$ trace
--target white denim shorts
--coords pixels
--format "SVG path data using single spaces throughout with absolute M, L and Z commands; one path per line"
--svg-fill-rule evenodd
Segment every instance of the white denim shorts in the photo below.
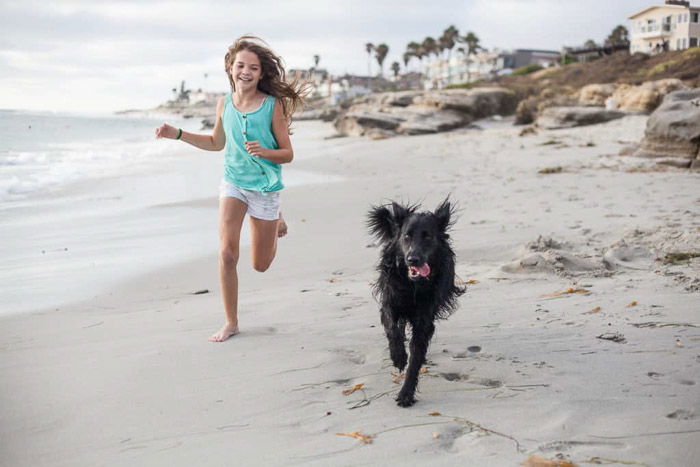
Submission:
M 255 218 L 265 220 L 276 220 L 279 218 L 280 204 L 280 191 L 268 192 L 263 192 L 244 189 L 236 186 L 223 179 L 219 188 L 219 198 L 231 197 L 238 199 L 248 205 L 247 214 Z

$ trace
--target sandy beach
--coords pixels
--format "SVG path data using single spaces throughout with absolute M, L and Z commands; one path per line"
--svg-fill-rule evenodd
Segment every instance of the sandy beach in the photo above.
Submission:
M 660 169 L 647 160 L 617 156 L 622 148 L 641 139 L 647 116 L 631 116 L 604 124 L 521 136 L 510 120 L 477 122 L 477 127 L 440 134 L 386 139 L 334 138 L 332 125 L 310 121 L 296 124 L 296 159 L 289 169 L 308 176 L 308 181 L 285 189 L 282 208 L 290 230 L 271 269 L 262 275 L 252 270 L 246 249 L 239 264 L 241 334 L 220 345 L 206 341 L 223 321 L 217 273 L 216 188 L 173 203 L 158 201 L 131 215 L 136 219 L 158 212 L 199 234 L 168 237 L 168 249 L 153 242 L 154 257 L 143 256 L 144 269 L 113 287 L 88 291 L 82 300 L 0 317 L 0 411 L 3 466 L 183 465 L 431 465 L 516 466 L 532 456 L 567 460 L 577 465 L 692 466 L 700 456 L 700 258 L 664 262 L 670 252 L 700 252 L 700 174 L 669 167 Z M 398 408 L 394 399 L 397 389 L 377 308 L 370 291 L 378 250 L 365 230 L 368 207 L 392 200 L 419 202 L 432 211 L 448 194 L 460 206 L 452 240 L 458 257 L 457 273 L 469 287 L 455 315 L 438 325 L 414 407 Z M 192 183 L 216 179 L 221 161 L 214 155 Z M 173 265 L 168 252 L 191 248 L 198 253 Z

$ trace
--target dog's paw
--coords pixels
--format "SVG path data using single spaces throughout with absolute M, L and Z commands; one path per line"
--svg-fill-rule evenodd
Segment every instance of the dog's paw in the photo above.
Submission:
M 404 394 L 400 392 L 396 398 L 397 404 L 398 406 L 403 407 L 410 407 L 415 404 L 416 400 L 413 394 Z
M 392 358 L 393 365 L 400 371 L 398 372 L 403 372 L 403 371 L 406 366 L 407 362 L 407 358 L 405 354 L 404 355 L 400 357 Z
M 399 347 L 390 347 L 390 356 L 394 367 L 396 367 L 402 373 L 407 364 L 408 358 L 407 354 L 403 345 Z

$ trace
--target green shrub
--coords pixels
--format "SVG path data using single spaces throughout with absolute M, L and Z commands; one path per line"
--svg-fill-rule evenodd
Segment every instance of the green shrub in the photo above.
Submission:
M 476 86 L 482 82 L 482 80 L 477 80 L 477 81 L 461 83 L 448 85 L 443 89 L 469 89 Z
M 540 70 L 544 67 L 538 64 L 530 64 L 519 68 L 515 70 L 512 74 L 515 75 L 526 75 Z

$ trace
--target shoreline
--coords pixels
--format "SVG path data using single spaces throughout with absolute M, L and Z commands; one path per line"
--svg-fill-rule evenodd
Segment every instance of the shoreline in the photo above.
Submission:
M 222 171 L 221 153 L 201 154 L 194 148 L 162 140 L 160 152 L 163 168 L 129 168 L 121 174 L 77 181 L 25 199 L 8 202 L 3 208 L 6 218 L 0 227 L 9 240 L 0 248 L 7 266 L 0 271 L 3 284 L 0 288 L 5 303 L 0 315 L 64 309 L 83 299 L 88 300 L 110 290 L 118 279 L 128 279 L 143 268 L 154 269 L 199 257 L 209 251 L 217 251 L 218 188 Z M 305 184 L 332 183 L 340 179 L 323 173 L 299 170 L 292 166 L 284 172 L 287 188 Z M 329 131 L 326 125 L 308 122 L 305 126 L 312 137 L 300 140 L 300 147 L 310 152 L 299 157 L 318 157 L 313 152 L 317 135 Z M 247 226 L 243 232 L 243 242 L 247 237 Z
M 695 249 L 700 201 L 690 196 L 700 176 L 680 170 L 645 170 L 645 161 L 616 156 L 620 148 L 643 132 L 645 117 L 630 117 L 606 124 L 518 137 L 518 128 L 475 130 L 373 141 L 347 137 L 322 143 L 323 156 L 297 161 L 300 170 L 343 177 L 335 183 L 289 187 L 282 202 L 291 233 L 282 239 L 273 268 L 263 274 L 253 272 L 245 249 L 239 262 L 241 334 L 220 345 L 206 341 L 222 321 L 215 252 L 175 266 L 132 277 L 111 292 L 71 306 L 47 327 L 48 312 L 1 318 L 0 412 L 7 463 L 41 465 L 198 464 L 204 456 L 212 463 L 229 463 L 233 451 L 239 463 L 275 465 L 331 465 L 381 464 L 462 465 L 467 458 L 476 465 L 515 466 L 532 455 L 554 459 L 558 454 L 579 465 L 595 457 L 655 465 L 688 465 L 700 455 L 696 387 L 700 372 L 696 360 L 700 336 L 695 308 L 699 292 L 687 292 L 679 274 L 693 274 L 697 264 L 656 266 L 653 258 L 635 256 L 613 272 L 600 268 L 604 254 L 624 240 L 629 247 L 674 248 L 682 240 Z M 410 409 L 398 408 L 392 398 L 396 391 L 378 311 L 370 292 L 378 253 L 363 225 L 368 207 L 393 199 L 434 208 L 449 192 L 461 208 L 451 237 L 457 254 L 457 274 L 470 283 L 456 314 L 439 324 L 428 354 L 428 370 L 419 381 L 418 403 Z M 502 268 L 532 252 L 548 259 L 549 251 L 531 249 L 540 236 L 557 240 L 559 258 L 571 256 L 595 265 L 586 271 L 574 260 L 552 273 L 545 268 L 507 272 Z M 356 432 L 374 436 L 371 445 L 336 433 Z M 607 333 L 623 334 L 625 343 L 598 338 Z M 559 166 L 563 171 L 549 175 L 538 174 L 539 169 Z M 576 287 L 588 293 L 550 295 Z M 347 396 L 342 391 L 363 383 L 363 389 Z

